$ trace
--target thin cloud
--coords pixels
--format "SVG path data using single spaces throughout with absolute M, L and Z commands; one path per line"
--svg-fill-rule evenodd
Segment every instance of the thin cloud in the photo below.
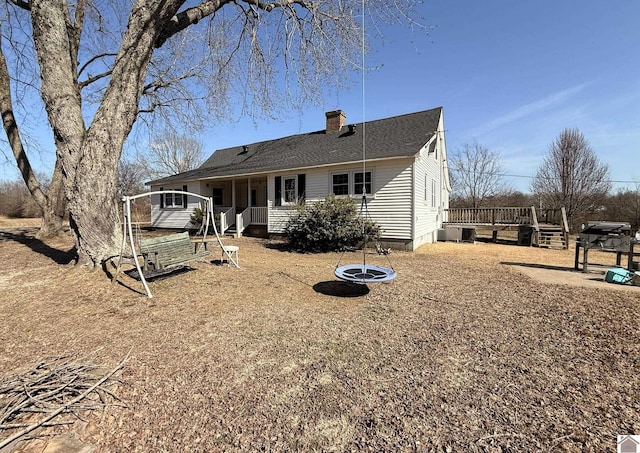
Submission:
M 526 117 L 545 110 L 553 106 L 560 105 L 587 87 L 589 83 L 584 83 L 579 85 L 572 87 L 550 95 L 542 99 L 522 106 L 477 128 L 472 135 L 474 136 L 492 131 L 502 127 L 508 124 Z

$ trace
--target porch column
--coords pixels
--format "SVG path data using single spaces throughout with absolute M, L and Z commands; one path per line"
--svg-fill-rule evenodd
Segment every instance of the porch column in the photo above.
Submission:
M 247 187 L 247 201 L 248 199 L 247 205 L 248 207 L 252 207 L 251 192 L 251 183 L 252 181 L 250 177 L 248 178 Z
M 235 179 L 233 179 L 232 182 L 232 208 L 235 216 L 236 206 L 236 188 Z

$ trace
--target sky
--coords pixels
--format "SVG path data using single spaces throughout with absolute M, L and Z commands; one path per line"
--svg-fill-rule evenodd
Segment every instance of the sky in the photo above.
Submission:
M 366 58 L 366 65 L 374 70 L 367 72 L 363 89 L 359 74 L 351 74 L 352 86 L 325 97 L 322 105 L 307 107 L 303 113 L 293 110 L 285 117 L 273 120 L 242 118 L 215 124 L 199 136 L 208 155 L 218 149 L 325 129 L 325 111 L 340 109 L 346 112 L 348 123 L 385 118 L 443 106 L 448 155 L 450 159 L 462 145 L 474 141 L 500 154 L 507 181 L 515 190 L 528 192 L 531 180 L 553 141 L 564 128 L 579 128 L 601 161 L 609 166 L 614 189 L 635 188 L 634 180 L 640 182 L 640 18 L 640 0 L 593 1 L 541 0 L 534 2 L 517 2 L 505 0 L 424 0 L 417 10 L 428 31 L 397 26 L 385 29 L 385 37 L 371 41 L 371 52 Z M 0 179 L 14 179 L 19 175 L 10 161 L 0 165 Z M 33 160 L 34 166 L 45 171 L 52 164 L 44 156 Z

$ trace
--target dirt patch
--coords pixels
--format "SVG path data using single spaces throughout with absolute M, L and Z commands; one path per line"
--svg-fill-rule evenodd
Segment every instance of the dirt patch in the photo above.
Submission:
M 489 244 L 432 244 L 415 253 L 393 252 L 390 258 L 399 277 L 390 284 L 369 285 L 365 290 L 343 285 L 332 276 L 339 254 L 301 255 L 284 251 L 272 241 L 248 239 L 226 241 L 240 246 L 241 269 L 204 262 L 194 264 L 195 270 L 152 284 L 153 300 L 140 295 L 141 284 L 125 277 L 114 286 L 99 272 L 89 272 L 41 253 L 51 247 L 65 256 L 72 242 L 38 245 L 10 234 L 0 237 L 0 378 L 27 368 L 44 356 L 92 353 L 107 367 L 131 352 L 118 394 L 129 407 L 109 409 L 101 418 L 58 429 L 95 446 L 98 451 L 414 451 L 614 451 L 617 433 L 640 433 L 640 405 L 638 401 L 640 337 L 637 327 L 640 293 L 597 281 L 598 287 L 567 283 L 570 272 L 535 266 L 570 268 L 573 264 L 573 250 L 553 250 Z M 528 273 L 532 270 L 565 273 L 556 281 L 543 281 Z M 360 262 L 360 254 L 345 254 L 341 262 Z M 607 263 L 611 256 L 594 257 Z

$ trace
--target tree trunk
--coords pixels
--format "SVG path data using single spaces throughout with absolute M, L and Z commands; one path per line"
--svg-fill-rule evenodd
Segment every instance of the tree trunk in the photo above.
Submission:
M 96 141 L 86 141 L 82 151 L 87 157 L 80 162 L 72 184 L 67 184 L 67 190 L 69 201 L 70 226 L 75 236 L 80 263 L 98 265 L 120 254 L 121 228 L 118 205 L 116 198 L 117 188 L 117 163 L 121 149 Z M 102 159 L 89 157 L 101 154 Z
M 101 265 L 119 254 L 121 231 L 117 197 L 117 168 L 124 143 L 137 117 L 139 102 L 143 92 L 145 76 L 159 31 L 183 1 L 179 0 L 136 1 L 110 75 L 110 80 L 90 127 L 86 129 L 82 114 L 80 88 L 77 80 L 75 56 L 70 43 L 64 1 L 34 0 L 30 3 L 35 48 L 41 73 L 41 93 L 56 142 L 56 151 L 64 176 L 64 183 L 70 218 L 70 226 L 74 234 L 81 264 Z
M 62 233 L 64 217 L 66 213 L 66 200 L 64 191 L 63 176 L 59 165 L 56 164 L 48 190 L 45 205 L 41 206 L 42 210 L 42 222 L 38 237 L 41 238 L 56 236 Z

